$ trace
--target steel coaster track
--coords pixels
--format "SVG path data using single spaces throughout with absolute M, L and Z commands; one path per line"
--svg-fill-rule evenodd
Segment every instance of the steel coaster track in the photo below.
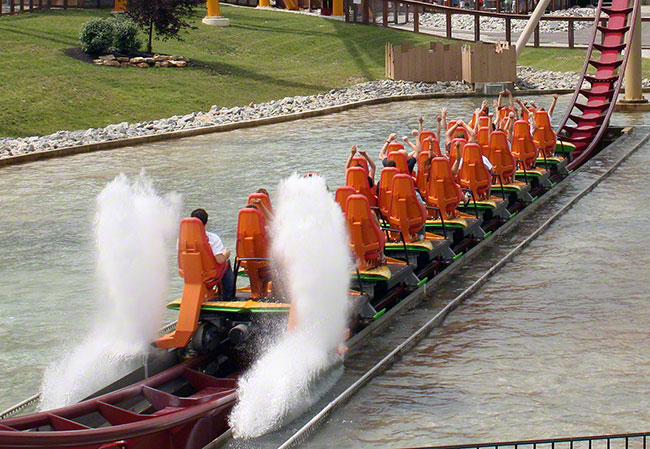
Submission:
M 611 8 L 603 7 L 603 0 L 599 1 L 592 29 L 591 40 L 587 52 L 581 75 L 568 108 L 557 132 L 558 137 L 575 144 L 574 160 L 566 166 L 570 170 L 575 169 L 591 157 L 608 126 L 622 83 L 628 59 L 629 51 L 624 52 L 623 59 L 619 59 L 623 51 L 629 49 L 629 43 L 634 35 L 637 16 L 640 12 L 640 0 L 634 0 L 631 7 L 626 0 L 613 0 Z M 599 26 L 603 13 L 609 15 L 606 26 Z M 594 48 L 602 53 L 599 60 L 591 59 Z M 587 75 L 590 63 L 596 68 L 596 75 Z M 587 104 L 580 104 L 577 98 L 581 95 L 587 99 Z M 596 44 L 598 30 L 602 36 L 602 44 Z M 583 85 L 586 80 L 592 85 L 589 89 L 583 89 Z M 568 120 L 575 122 L 575 126 L 568 126 Z
M 407 352 L 430 333 L 437 325 L 441 324 L 450 313 L 488 281 L 491 277 L 541 234 L 553 223 L 581 199 L 607 178 L 634 152 L 650 139 L 650 134 L 646 134 L 636 145 L 613 163 L 611 167 L 578 193 L 565 205 L 556 212 L 538 228 L 502 258 L 478 279 L 450 302 L 432 318 L 370 369 L 349 387 L 315 415 L 302 427 L 277 448 L 280 449 L 288 449 L 296 447 L 303 442 L 324 422 L 334 409 L 342 405 L 372 379 L 391 366 L 403 354 Z M 470 444 L 465 446 L 458 446 L 459 449 L 484 447 Z M 574 172 L 562 181 L 566 182 L 571 180 L 576 173 Z M 484 446 L 494 446 L 493 442 Z
M 18 403 L 1 412 L 0 413 L 0 420 L 8 418 L 16 414 L 25 408 L 34 404 L 40 400 L 42 394 L 43 393 L 39 392 Z M 177 320 L 169 323 L 157 331 L 158 336 L 161 336 L 174 330 L 176 326 Z

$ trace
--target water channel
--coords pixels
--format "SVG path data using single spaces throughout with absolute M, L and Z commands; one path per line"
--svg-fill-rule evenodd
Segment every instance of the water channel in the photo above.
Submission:
M 386 135 L 394 130 L 404 135 L 417 124 L 416 117 L 422 114 L 431 125 L 441 106 L 448 106 L 451 117 L 466 117 L 480 102 L 479 98 L 398 103 L 368 107 L 320 118 L 33 163 L 3 169 L 0 178 L 0 304 L 0 342 L 0 410 L 38 391 L 44 367 L 89 332 L 96 311 L 92 230 L 95 195 L 121 171 L 134 176 L 144 168 L 161 192 L 177 191 L 183 195 L 185 213 L 202 206 L 211 213 L 210 229 L 220 234 L 228 247 L 234 248 L 237 209 L 244 205 L 247 194 L 262 186 L 273 194 L 278 180 L 292 172 L 316 171 L 326 176 L 332 188 L 343 183 L 343 165 L 353 142 L 375 157 Z M 437 438 L 451 431 L 450 421 L 467 423 L 457 418 L 488 400 L 487 410 L 503 422 L 505 409 L 513 416 L 525 416 L 531 404 L 513 392 L 514 401 L 504 404 L 496 386 L 519 388 L 521 382 L 537 382 L 525 373 L 503 376 L 517 365 L 562 368 L 567 364 L 547 363 L 548 355 L 534 351 L 550 348 L 529 337 L 523 344 L 530 358 L 526 363 L 516 363 L 525 356 L 504 345 L 515 337 L 501 332 L 516 327 L 517 316 L 528 316 L 532 310 L 514 310 L 513 303 L 550 312 L 537 302 L 525 302 L 531 287 L 561 297 L 567 292 L 583 292 L 586 307 L 601 321 L 606 313 L 592 310 L 610 297 L 604 293 L 598 299 L 582 281 L 595 278 L 593 268 L 603 269 L 605 264 L 593 262 L 608 251 L 620 251 L 621 264 L 639 236 L 642 226 L 628 226 L 648 218 L 632 214 L 625 223 L 593 215 L 593 205 L 556 225 L 547 235 L 567 236 L 563 241 L 541 239 L 536 253 L 555 258 L 546 260 L 532 255 L 530 265 L 513 274 L 513 264 L 468 305 L 454 314 L 443 330 L 421 346 L 400 365 L 376 382 L 367 389 L 385 386 L 385 396 L 367 403 L 365 392 L 353 408 L 360 414 L 339 418 L 347 434 L 359 436 L 350 447 L 371 444 L 386 445 L 398 432 L 410 431 L 412 441 L 431 442 L 432 428 Z M 635 328 L 633 319 L 644 319 L 641 309 L 629 314 L 631 292 L 619 293 L 619 287 L 643 289 L 642 274 L 607 281 L 618 302 L 606 301 L 626 327 Z M 617 177 L 606 184 L 615 190 L 604 196 L 614 212 L 620 210 L 633 198 L 630 187 L 642 194 L 643 183 L 619 182 Z M 418 400 L 399 383 L 407 371 L 417 373 L 416 380 L 430 386 L 445 385 L 446 405 L 423 384 L 410 386 L 424 392 Z M 589 251 L 598 246 L 591 240 L 577 240 L 570 227 L 585 223 L 590 226 L 589 237 L 601 236 L 614 247 L 597 254 Z M 472 377 L 458 374 L 480 355 L 494 362 L 489 383 L 476 377 L 477 364 L 468 370 Z M 572 302 L 575 308 L 556 312 L 558 326 L 573 324 L 585 311 Z M 539 328 L 525 331 L 552 340 L 560 332 L 536 318 Z M 181 286 L 170 250 L 170 278 L 172 298 L 178 296 Z M 391 408 L 395 413 L 377 416 L 377 422 L 362 422 L 359 417 L 372 409 L 384 413 Z M 642 124 L 643 115 L 614 116 L 613 123 Z M 495 429 L 494 421 L 482 420 L 477 414 L 471 431 Z M 566 378 L 566 368 L 543 376 L 544 382 Z M 559 389 L 556 399 L 575 404 L 574 412 L 583 407 Z M 526 390 L 542 401 L 546 390 L 537 385 Z M 454 400 L 472 404 L 465 411 L 453 409 Z M 555 117 L 560 118 L 569 97 L 561 98 Z M 610 364 L 581 367 L 589 371 L 615 368 Z M 642 264 L 631 264 L 631 270 L 619 269 L 621 275 L 644 269 Z M 635 178 L 643 175 L 641 160 L 628 172 L 638 171 Z M 610 340 L 598 338 L 589 341 L 607 348 Z M 637 388 L 631 397 L 641 401 L 643 391 Z M 550 97 L 537 97 L 537 104 L 549 104 Z M 421 416 L 413 406 L 413 400 L 422 405 Z M 640 373 L 646 361 L 634 360 Z M 427 424 L 410 430 L 408 422 Z M 363 433 L 364 426 L 383 431 Z M 496 322 L 500 333 L 486 327 Z M 499 304 L 488 301 L 499 294 Z M 607 326 L 592 326 L 601 333 Z M 567 422 L 576 422 L 572 415 L 566 415 Z M 629 245 L 620 237 L 630 235 Z M 643 204 L 635 199 L 629 207 Z M 549 423 L 559 415 L 548 415 Z M 566 257 L 580 257 L 568 263 Z M 642 149 L 637 158 L 649 153 Z M 599 293 L 608 289 L 602 284 Z

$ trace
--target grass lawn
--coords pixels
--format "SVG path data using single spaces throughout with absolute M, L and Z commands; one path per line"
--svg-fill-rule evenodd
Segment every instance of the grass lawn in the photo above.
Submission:
M 356 25 L 314 17 L 224 6 L 221 12 L 231 19 L 231 26 L 222 28 L 205 26 L 199 22 L 206 12 L 201 9 L 192 21 L 197 28 L 184 35 L 184 41 L 154 41 L 154 52 L 177 54 L 189 57 L 194 66 L 183 69 L 149 69 L 101 67 L 79 61 L 64 55 L 63 50 L 78 46 L 78 37 L 81 24 L 92 17 L 109 15 L 109 10 L 54 10 L 0 18 L 0 40 L 3 50 L 3 75 L 0 79 L 0 136 L 22 136 L 47 134 L 63 129 L 79 129 L 104 126 L 111 123 L 144 121 L 209 109 L 212 104 L 229 107 L 279 99 L 287 96 L 312 94 L 355 83 L 384 78 L 384 45 L 387 41 L 398 43 L 408 40 L 415 44 L 429 42 L 426 36 L 374 27 Z M 584 52 L 531 49 L 524 53 L 521 63 L 541 68 L 568 70 L 580 70 Z

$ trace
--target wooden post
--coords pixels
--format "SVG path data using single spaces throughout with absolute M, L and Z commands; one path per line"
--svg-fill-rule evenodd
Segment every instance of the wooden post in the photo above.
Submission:
M 408 23 L 409 19 L 409 5 L 407 4 L 405 4 L 405 23 Z
M 476 11 L 480 11 L 480 0 L 475 0 L 475 9 Z
M 480 17 L 479 13 L 474 15 L 475 20 L 474 29 L 474 41 L 479 43 L 480 39 Z
M 500 13 L 502 12 L 501 7 L 501 0 L 496 0 L 496 11 Z
M 539 24 L 538 24 L 535 29 L 534 32 L 534 45 L 535 47 L 539 47 L 540 43 L 540 37 Z
M 30 12 L 33 11 L 33 0 L 29 0 L 29 10 Z
M 414 31 L 415 33 L 419 33 L 419 7 L 417 6 L 415 6 L 413 14 L 413 25 Z
M 447 10 L 446 13 L 446 36 L 448 39 L 452 39 L 452 15 L 451 11 Z
M 9 0 L 10 8 L 10 14 L 14 14 L 15 10 L 14 0 Z
M 506 17 L 505 22 L 505 33 L 506 41 L 510 44 L 512 44 L 511 22 L 511 17 Z
M 382 24 L 383 28 L 388 26 L 387 21 L 388 23 L 388 1 L 386 0 L 382 0 Z
M 349 11 L 350 7 L 350 0 L 344 0 L 344 8 L 345 22 L 348 23 L 350 22 L 350 15 Z
M 68 0 L 63 0 L 63 5 L 64 9 L 67 9 L 68 5 Z
M 397 0 L 396 0 L 393 2 L 394 8 L 394 23 L 397 24 L 398 24 L 399 9 L 399 5 Z
M 24 10 L 24 0 L 20 0 L 20 11 L 23 12 Z
M 368 6 L 368 0 L 361 0 L 362 18 L 362 23 L 366 25 L 369 23 Z
M 574 33 L 574 21 L 569 19 L 568 24 L 568 42 L 569 48 L 574 48 L 575 44 Z

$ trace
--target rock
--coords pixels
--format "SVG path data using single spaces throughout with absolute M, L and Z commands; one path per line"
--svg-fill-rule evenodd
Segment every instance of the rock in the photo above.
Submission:
M 104 61 L 101 59 L 94 59 L 93 62 L 95 64 L 102 65 Z
M 177 67 L 185 67 L 187 66 L 187 62 L 182 60 L 171 60 L 167 62 L 172 66 Z
M 142 62 L 137 64 L 137 67 L 144 68 L 149 68 L 150 66 L 146 62 Z
M 144 58 L 144 62 L 146 62 L 148 64 L 153 64 L 155 63 L 155 59 L 152 57 L 146 57 L 148 58 Z
M 165 60 L 161 62 L 160 63 L 160 67 L 170 67 L 170 65 L 169 61 Z
M 116 57 L 112 54 L 107 54 L 109 55 L 105 55 L 99 56 L 99 60 L 100 59 L 104 61 L 112 61 L 116 60 Z
M 132 64 L 137 64 L 135 65 L 145 62 L 145 58 L 141 57 L 134 57 L 129 60 L 129 62 Z
M 117 57 L 116 60 L 120 62 L 129 62 L 130 58 L 128 57 Z
M 157 68 L 161 67 L 161 63 L 160 61 L 156 61 L 154 64 L 156 68 Z
M 121 63 L 116 60 L 106 60 L 105 62 L 104 60 L 104 65 L 108 66 L 119 67 L 120 67 Z
M 120 66 L 123 67 L 128 67 L 130 64 L 127 62 L 120 62 Z

